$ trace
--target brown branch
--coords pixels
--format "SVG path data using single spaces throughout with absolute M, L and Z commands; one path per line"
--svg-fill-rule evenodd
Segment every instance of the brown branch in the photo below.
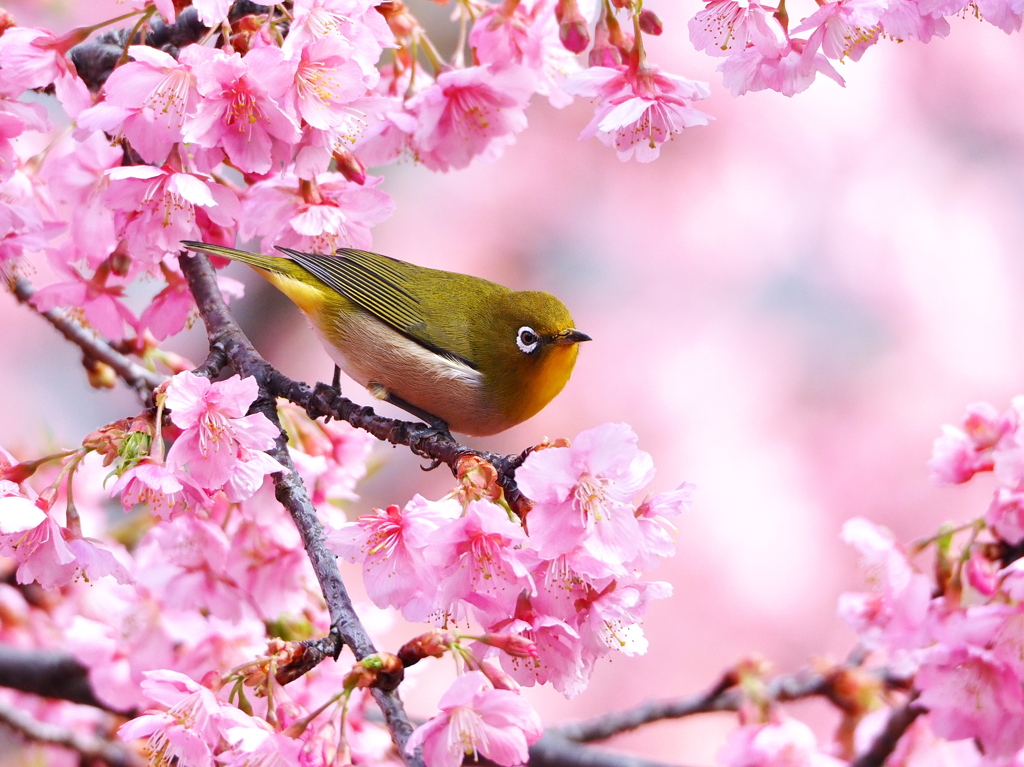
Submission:
M 679 699 L 646 702 L 634 708 L 602 715 L 591 720 L 550 728 L 531 750 L 531 765 L 591 765 L 566 744 L 580 744 L 603 740 L 653 722 L 719 711 L 737 711 L 749 698 L 738 685 L 739 678 L 735 671 L 729 671 L 707 692 Z M 907 690 L 911 680 L 890 673 L 886 668 L 862 672 L 859 668 L 864 659 L 864 653 L 854 652 L 847 661 L 823 672 L 807 669 L 788 675 L 781 675 L 765 682 L 761 693 L 767 701 L 784 702 L 819 696 L 824 697 L 844 711 L 850 706 L 849 691 L 845 690 L 848 672 L 869 674 L 877 679 L 888 689 Z M 851 767 L 881 767 L 910 725 L 924 710 L 912 701 L 894 711 L 883 731 L 869 749 L 852 763 Z M 533 759 L 534 749 L 539 749 L 537 763 Z M 607 762 L 621 767 L 623 762 Z
M 27 305 L 48 321 L 67 339 L 80 348 L 88 359 L 96 360 L 110 366 L 121 379 L 136 392 L 142 402 L 148 405 L 154 389 L 166 380 L 166 377 L 149 370 L 135 363 L 112 347 L 110 343 L 100 337 L 92 330 L 66 313 L 55 309 L 43 311 L 37 310 L 30 300 L 35 293 L 30 283 L 22 277 L 16 277 L 10 283 L 10 289 L 20 302 Z
M 58 650 L 17 648 L 7 645 L 0 644 L 0 686 L 38 695 L 102 708 L 106 708 L 96 697 L 88 681 L 88 670 L 71 655 Z
M 301 480 L 293 465 L 287 449 L 287 436 L 281 428 L 273 396 L 262 396 L 255 406 L 279 427 L 279 436 L 273 449 L 268 452 L 288 470 L 274 475 L 277 498 L 289 511 L 299 531 L 328 607 L 332 628 L 330 636 L 311 644 L 310 650 L 323 656 L 340 654 L 343 643 L 351 647 L 358 660 L 377 651 L 359 619 L 341 577 L 335 555 L 324 546 L 324 531 Z M 257 353 L 232 317 L 221 296 L 213 267 L 204 255 L 183 255 L 179 260 L 206 327 L 212 359 L 223 352 L 233 370 L 245 377 L 254 375 L 262 390 L 269 395 L 266 384 L 273 372 L 272 367 Z M 404 747 L 413 729 L 396 692 L 374 689 L 373 693 L 403 759 L 410 765 L 422 765 L 422 757 L 405 755 Z
M 926 712 L 912 700 L 893 710 L 885 726 L 868 750 L 851 763 L 849 767 L 882 767 L 886 760 L 894 751 L 899 741 L 917 717 Z
M 556 730 L 548 729 L 537 743 L 530 747 L 528 767 L 675 767 L 664 763 L 645 759 L 637 756 L 584 746 L 565 737 Z
M 99 761 L 114 767 L 141 767 L 147 763 L 127 745 L 118 742 L 109 741 L 97 736 L 84 734 L 54 724 L 38 721 L 23 711 L 5 702 L 0 701 L 0 722 L 29 740 L 43 744 L 60 746 L 74 751 L 81 755 L 83 763 Z

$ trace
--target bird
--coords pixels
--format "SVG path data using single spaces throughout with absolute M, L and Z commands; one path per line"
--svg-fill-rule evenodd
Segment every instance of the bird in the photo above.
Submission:
M 308 253 L 275 245 L 281 256 L 270 256 L 197 241 L 181 241 L 186 249 L 247 263 L 282 292 L 304 313 L 336 365 L 378 399 L 390 402 L 435 427 L 471 436 L 489 436 L 506 430 L 534 416 L 566 386 L 577 359 L 579 345 L 592 337 L 576 329 L 568 309 L 555 295 L 541 291 L 516 291 L 479 277 L 420 266 L 372 252 L 342 247 L 333 254 Z

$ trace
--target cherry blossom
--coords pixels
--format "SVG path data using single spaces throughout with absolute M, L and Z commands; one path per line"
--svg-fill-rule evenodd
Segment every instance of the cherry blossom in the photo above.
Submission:
M 263 451 L 272 447 L 278 431 L 263 413 L 244 415 L 259 393 L 254 379 L 235 376 L 219 383 L 212 383 L 207 379 L 185 371 L 174 377 L 167 388 L 164 403 L 171 413 L 171 420 L 184 431 L 175 441 L 167 455 L 168 465 L 176 469 L 186 468 L 194 481 L 207 490 L 224 489 L 230 500 L 237 501 L 251 496 L 259 487 L 265 474 L 283 470 L 282 466 Z
M 742 4 L 736 0 L 710 0 L 703 10 L 699 11 L 688 23 L 690 38 L 696 48 L 714 56 L 729 56 L 753 46 L 767 55 L 777 52 L 782 46 L 780 41 L 782 30 L 771 16 L 772 8 L 753 2 Z
M 135 166 L 114 168 L 108 172 L 109 185 L 103 199 L 116 213 L 117 228 L 133 258 L 155 264 L 168 255 L 181 252 L 181 239 L 203 238 L 203 226 L 210 221 L 223 226 L 233 226 L 238 216 L 238 202 L 233 192 L 207 176 L 180 172 L 170 167 Z
M 87 86 L 78 75 L 74 65 L 67 57 L 68 50 L 83 39 L 76 31 L 59 39 L 49 31 L 24 27 L 13 27 L 0 36 L 0 67 L 4 71 L 5 90 L 19 87 L 25 89 L 38 88 L 53 84 L 59 101 L 71 117 L 75 117 L 92 102 Z
M 604 145 L 615 148 L 619 159 L 625 161 L 635 156 L 638 162 L 649 162 L 659 157 L 661 145 L 673 139 L 685 128 L 707 124 L 711 117 L 689 106 L 689 102 L 706 98 L 711 94 L 706 84 L 664 73 L 651 66 L 643 65 L 638 68 L 622 65 L 618 67 L 593 67 L 568 79 L 563 87 L 572 94 L 600 99 L 594 117 L 580 135 L 580 140 L 596 136 Z
M 337 172 L 318 175 L 311 183 L 286 174 L 256 183 L 250 189 L 243 206 L 243 214 L 240 233 L 242 237 L 263 237 L 263 250 L 270 252 L 275 244 L 307 252 L 331 253 L 341 247 L 367 248 L 371 246 L 370 228 L 389 217 L 395 205 L 390 196 L 374 188 L 380 183 L 381 178 L 369 178 L 361 185 L 350 182 Z
M 571 447 L 546 449 L 532 453 L 517 473 L 517 480 L 524 491 L 536 504 L 528 515 L 527 526 L 531 541 L 541 556 L 547 559 L 566 554 L 581 544 L 593 557 L 610 566 L 631 560 L 638 554 L 641 538 L 639 526 L 630 500 L 654 477 L 651 456 L 636 447 L 637 437 L 625 424 L 607 424 L 578 434 Z
M 541 726 L 538 715 L 522 697 L 512 691 L 495 689 L 481 671 L 470 671 L 456 678 L 438 704 L 442 713 L 416 729 L 410 737 L 405 750 L 411 754 L 422 745 L 425 761 L 432 767 L 459 767 L 467 755 L 484 757 L 499 765 L 520 765 L 528 761 L 528 746 L 540 738 Z
M 499 67 L 488 65 L 449 70 L 439 74 L 435 82 L 427 86 L 408 102 L 407 108 L 418 116 L 418 124 L 412 140 L 417 159 L 430 169 L 442 171 L 464 168 L 475 158 L 494 160 L 514 139 L 514 135 L 526 127 L 527 122 L 524 110 L 533 91 L 531 78 L 525 68 L 513 65 Z
M 244 172 L 262 174 L 290 160 L 291 145 L 301 137 L 296 116 L 280 102 L 294 78 L 294 64 L 290 64 L 281 50 L 273 46 L 252 49 L 245 57 L 218 51 L 193 67 L 198 91 L 202 98 L 195 116 L 185 123 L 184 141 L 208 148 L 222 147 L 233 164 Z
M 79 126 L 88 129 L 121 133 L 147 163 L 163 164 L 175 143 L 183 141 L 183 127 L 187 119 L 195 114 L 200 100 L 196 76 L 190 69 L 189 62 L 198 62 L 194 47 L 185 48 L 177 61 L 166 53 L 147 46 L 130 46 L 127 51 L 133 60 L 115 69 L 104 85 L 103 101 L 79 115 Z
M 426 558 L 425 553 L 439 528 L 447 521 L 458 518 L 463 510 L 455 500 L 435 502 L 416 496 L 403 510 L 393 505 L 384 510 L 378 509 L 330 533 L 326 541 L 334 552 L 351 562 L 362 564 L 364 580 L 369 598 L 379 607 L 392 606 L 399 608 L 408 620 L 422 620 L 433 611 L 437 580 L 435 571 Z

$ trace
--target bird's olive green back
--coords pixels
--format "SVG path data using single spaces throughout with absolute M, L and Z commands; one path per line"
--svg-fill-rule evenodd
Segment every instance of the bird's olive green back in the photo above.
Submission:
M 495 304 L 514 292 L 502 286 L 477 277 L 418 266 L 382 255 L 354 249 L 339 249 L 335 255 L 312 254 L 279 247 L 290 259 L 326 285 L 397 331 L 435 352 L 456 358 L 472 367 L 477 367 L 476 338 L 487 325 L 485 318 L 494 310 Z

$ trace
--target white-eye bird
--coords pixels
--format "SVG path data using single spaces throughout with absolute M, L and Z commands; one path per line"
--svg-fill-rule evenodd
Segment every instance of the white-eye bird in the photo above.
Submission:
M 553 294 L 537 291 L 515 291 L 478 277 L 423 267 L 366 251 L 340 248 L 335 255 L 315 254 L 279 247 L 282 257 L 267 256 L 200 242 L 183 241 L 185 248 L 247 263 L 290 298 L 307 316 L 331 357 L 342 370 L 378 398 L 391 402 L 425 421 L 467 435 L 483 436 L 501 432 L 533 416 L 564 388 L 573 369 L 580 343 L 592 339 L 575 328 L 567 308 Z

